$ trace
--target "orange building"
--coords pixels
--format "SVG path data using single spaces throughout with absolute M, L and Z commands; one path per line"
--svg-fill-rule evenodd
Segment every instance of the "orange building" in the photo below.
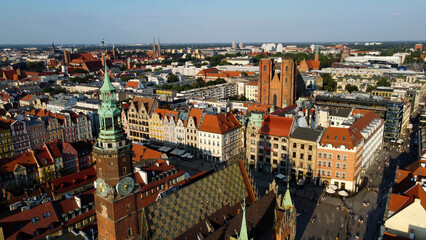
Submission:
M 317 176 L 325 186 L 333 184 L 343 189 L 356 192 L 361 181 L 361 173 L 362 159 L 364 144 L 364 140 L 360 132 L 353 128 L 331 127 L 327 127 L 317 148 Z

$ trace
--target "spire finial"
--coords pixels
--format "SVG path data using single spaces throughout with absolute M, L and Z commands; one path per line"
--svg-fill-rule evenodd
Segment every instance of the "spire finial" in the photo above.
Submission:
M 248 236 L 246 222 L 245 210 L 246 208 L 245 197 L 244 200 L 242 207 L 242 211 L 243 211 L 241 227 L 239 237 L 238 235 L 238 240 L 248 240 Z

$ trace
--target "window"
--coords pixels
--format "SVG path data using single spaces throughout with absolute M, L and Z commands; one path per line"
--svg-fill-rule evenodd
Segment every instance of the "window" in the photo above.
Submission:
M 322 175 L 326 176 L 324 175 L 326 175 L 326 171 L 324 170 L 322 170 Z
M 341 178 L 345 178 L 346 177 L 346 173 L 342 172 L 341 177 Z
M 126 207 L 127 212 L 131 211 L 130 210 L 130 204 L 127 204 Z
M 301 144 L 301 149 L 304 149 L 304 144 Z
M 318 161 L 318 166 L 321 166 L 321 161 Z
M 331 176 L 331 171 L 328 170 L 327 172 L 327 176 Z
M 300 153 L 300 159 L 304 160 L 302 159 L 304 159 L 304 154 L 302 153 Z
M 126 174 L 127 172 L 127 171 L 126 167 L 123 167 L 123 174 Z
M 343 163 L 342 168 L 345 169 L 346 169 L 347 166 L 346 163 Z
M 328 167 L 332 167 L 332 162 L 329 161 L 328 163 Z
M 251 153 L 252 152 L 255 152 L 255 148 L 250 148 Z
M 327 162 L 325 161 L 323 161 L 323 167 L 326 167 L 327 166 Z
M 331 159 L 333 159 L 333 154 L 329 153 L 331 154 L 328 154 L 328 158 Z
M 308 155 L 308 161 L 311 161 L 312 159 L 312 155 Z
M 339 178 L 339 172 L 336 172 L 335 175 L 335 177 Z
M 277 152 L 273 152 L 273 156 L 277 157 L 278 155 L 278 153 Z
M 289 67 L 287 65 L 286 67 L 286 72 L 290 71 L 289 70 Z
M 296 158 L 296 152 L 293 152 L 293 158 Z
M 278 144 L 273 144 L 273 148 L 276 148 L 274 149 L 278 148 Z
M 267 66 L 265 65 L 263 69 L 263 71 L 267 71 Z
M 293 148 L 297 148 L 297 144 L 295 143 L 293 143 Z
M 347 161 L 347 155 L 343 155 L 343 160 L 346 161 Z
M 319 176 L 321 174 L 321 170 L 317 170 L 317 175 Z
M 339 154 L 337 154 L 337 160 L 341 160 L 341 155 Z
M 338 168 L 340 168 L 340 163 L 336 163 L 336 168 L 340 169 Z
M 318 153 L 318 157 L 321 158 L 322 158 L 322 153 Z

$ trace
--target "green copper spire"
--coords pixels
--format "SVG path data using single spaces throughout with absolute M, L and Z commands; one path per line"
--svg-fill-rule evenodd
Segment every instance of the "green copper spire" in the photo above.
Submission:
M 285 193 L 284 197 L 282 201 L 282 206 L 286 211 L 288 210 L 292 210 L 293 208 L 293 203 L 291 197 L 289 185 L 289 183 L 287 183 L 287 189 Z
M 244 198 L 244 202 L 242 206 L 243 213 L 241 226 L 240 233 L 238 237 L 238 240 L 248 240 L 248 236 L 246 222 L 245 210 L 246 204 L 245 205 L 245 200 Z
M 100 90 L 101 90 L 102 94 L 104 92 L 111 92 L 116 90 L 114 86 L 111 83 L 110 77 L 109 77 L 107 64 L 106 59 L 106 55 L 104 55 L 104 62 L 105 70 L 104 79 L 104 83 Z

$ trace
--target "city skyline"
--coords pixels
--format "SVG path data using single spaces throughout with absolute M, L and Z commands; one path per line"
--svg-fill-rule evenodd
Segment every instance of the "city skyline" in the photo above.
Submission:
M 159 37 L 162 43 L 226 43 L 234 41 L 241 42 L 336 42 L 391 41 L 421 41 L 426 39 L 426 27 L 422 24 L 426 19 L 422 11 L 426 6 L 426 2 L 418 0 L 409 1 L 409 3 L 397 1 L 387 1 L 385 6 L 381 1 L 363 1 L 351 2 L 327 1 L 326 4 L 313 1 L 303 3 L 289 2 L 284 5 L 278 1 L 272 0 L 262 4 L 252 1 L 216 1 L 214 5 L 190 0 L 181 2 L 167 1 L 142 3 L 128 0 L 126 6 L 119 2 L 109 1 L 94 1 L 88 2 L 76 1 L 71 5 L 64 2 L 55 2 L 48 0 L 41 7 L 39 2 L 23 1 L 4 2 L 5 9 L 11 9 L 0 16 L 0 20 L 3 24 L 5 34 L 0 39 L 0 44 L 47 44 L 53 42 L 60 44 L 98 44 L 104 37 L 108 43 L 122 44 L 131 43 L 151 43 L 153 37 Z

